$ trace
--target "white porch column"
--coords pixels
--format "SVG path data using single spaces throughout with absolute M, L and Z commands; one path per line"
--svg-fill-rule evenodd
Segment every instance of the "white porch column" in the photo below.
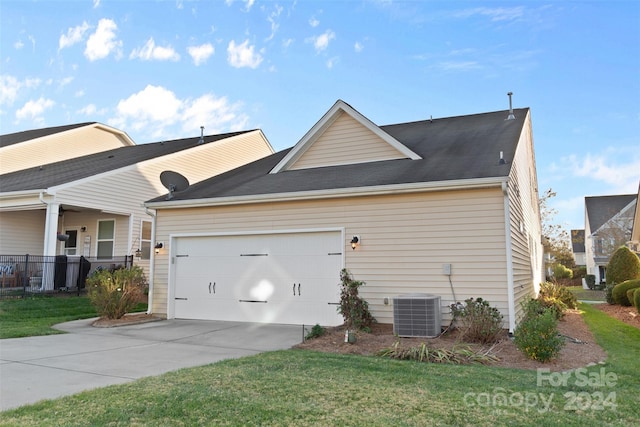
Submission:
M 57 233 L 60 203 L 47 203 L 45 226 L 45 230 L 43 254 L 45 256 L 55 256 L 57 247 Z

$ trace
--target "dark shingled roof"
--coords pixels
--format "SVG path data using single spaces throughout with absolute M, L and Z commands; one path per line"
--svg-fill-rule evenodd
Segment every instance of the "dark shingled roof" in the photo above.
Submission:
M 97 123 L 98 122 L 84 122 L 86 123 L 81 123 L 61 126 L 30 130 L 8 134 L 0 135 L 0 148 L 6 147 L 15 144 L 38 138 L 63 132 Z
M 503 111 L 382 126 L 380 128 L 423 158 L 419 160 L 402 159 L 295 170 L 288 170 L 273 174 L 268 173 L 287 155 L 291 148 L 193 185 L 183 192 L 174 193 L 173 201 L 239 196 L 245 196 L 373 186 L 495 177 L 503 177 L 509 175 L 510 165 L 529 109 L 514 109 L 516 120 L 506 120 L 509 111 Z M 499 165 L 499 155 L 502 150 L 507 165 Z M 165 201 L 164 196 L 151 201 Z
M 20 191 L 49 188 L 117 169 L 162 156 L 178 152 L 196 146 L 200 137 L 182 139 L 123 147 L 81 157 L 0 175 L 0 192 Z M 204 137 L 204 143 L 210 143 L 245 133 L 250 131 L 242 131 Z
M 584 228 L 579 230 L 571 230 L 571 234 L 572 252 L 575 253 L 585 253 L 585 232 Z
M 619 195 L 603 196 L 585 197 L 585 205 L 591 233 L 593 233 L 597 230 L 630 203 L 638 197 L 634 194 L 629 195 Z

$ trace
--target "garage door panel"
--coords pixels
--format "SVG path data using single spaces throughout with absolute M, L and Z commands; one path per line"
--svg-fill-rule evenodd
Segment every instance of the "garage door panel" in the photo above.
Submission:
M 339 300 L 339 273 L 342 266 L 342 233 L 337 232 L 325 232 L 178 238 L 175 244 L 176 251 L 184 256 L 176 259 L 174 282 L 176 297 L 188 299 L 175 301 L 176 317 L 198 318 L 269 323 L 279 323 L 336 325 L 342 321 L 331 303 Z M 209 282 L 215 284 L 215 292 L 209 289 Z

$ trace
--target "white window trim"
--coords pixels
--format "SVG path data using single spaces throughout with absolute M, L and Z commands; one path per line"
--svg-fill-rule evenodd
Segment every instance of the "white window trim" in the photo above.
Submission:
M 112 241 L 112 248 L 111 259 L 113 259 L 115 255 L 116 241 L 116 228 L 117 224 L 115 218 L 109 218 L 107 219 L 101 219 L 97 220 L 96 237 L 95 253 L 95 257 L 98 258 L 99 251 L 99 247 L 101 242 Z M 100 223 L 109 221 L 113 222 L 113 237 L 110 239 L 100 239 Z

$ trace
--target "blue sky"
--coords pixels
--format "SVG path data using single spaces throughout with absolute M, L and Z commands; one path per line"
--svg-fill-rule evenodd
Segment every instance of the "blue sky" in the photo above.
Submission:
M 640 1 L 510 1 L 506 2 L 410 1 L 186 1 L 57 1 L 1 0 L 0 7 L 0 133 L 96 120 L 126 131 L 138 144 L 199 135 L 202 124 L 206 134 L 261 127 L 276 151 L 294 145 L 338 99 L 342 99 L 379 125 L 508 109 L 507 92 L 512 91 L 514 107 L 531 107 L 540 192 L 552 187 L 558 194 L 551 204 L 559 211 L 555 221 L 568 229 L 584 227 L 584 196 L 636 193 L 640 177 Z

